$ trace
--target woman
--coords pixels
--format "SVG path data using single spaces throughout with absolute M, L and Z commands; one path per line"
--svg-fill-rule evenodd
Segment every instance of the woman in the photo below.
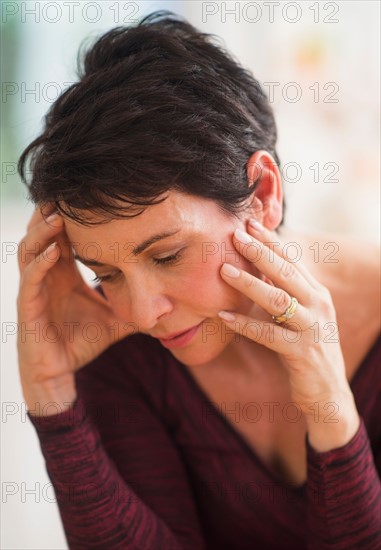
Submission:
M 378 419 L 381 394 L 377 246 L 332 236 L 296 234 L 282 224 L 284 205 L 273 114 L 259 83 L 208 37 L 166 11 L 148 15 L 134 28 L 117 28 L 104 35 L 85 54 L 81 78 L 56 101 L 46 118 L 45 130 L 22 154 L 18 168 L 25 183 L 26 161 L 32 153 L 30 195 L 37 207 L 19 247 L 20 285 L 17 314 L 26 334 L 38 323 L 44 337 L 39 342 L 20 336 L 18 345 L 20 376 L 29 418 L 37 430 L 70 548 L 161 549 L 265 549 L 381 548 L 380 517 L 381 427 Z M 74 258 L 95 270 L 98 287 L 90 288 L 80 276 Z

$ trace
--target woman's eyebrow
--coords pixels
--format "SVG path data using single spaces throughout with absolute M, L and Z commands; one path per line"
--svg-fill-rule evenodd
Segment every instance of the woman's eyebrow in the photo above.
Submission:
M 156 242 L 172 236 L 181 231 L 182 228 L 178 228 L 171 230 L 154 235 L 145 240 L 141 243 L 132 249 L 132 256 L 138 256 L 143 252 L 149 247 Z M 78 260 L 85 265 L 93 267 L 95 266 L 102 267 L 106 266 L 113 267 L 105 263 L 100 262 L 96 260 L 88 259 L 82 257 L 76 253 L 74 255 L 74 259 Z

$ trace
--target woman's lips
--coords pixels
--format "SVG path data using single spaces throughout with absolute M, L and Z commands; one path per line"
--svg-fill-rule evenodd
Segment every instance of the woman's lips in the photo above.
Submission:
M 194 336 L 197 332 L 202 323 L 202 322 L 197 325 L 175 337 L 168 339 L 159 339 L 163 346 L 167 348 L 180 347 L 185 345 L 190 342 L 190 341 Z
M 193 328 L 198 325 L 192 325 L 194 326 L 190 327 L 187 329 L 173 333 L 171 336 L 165 337 L 157 337 L 158 339 L 166 341 L 166 340 L 170 340 L 188 332 L 188 331 L 193 329 Z

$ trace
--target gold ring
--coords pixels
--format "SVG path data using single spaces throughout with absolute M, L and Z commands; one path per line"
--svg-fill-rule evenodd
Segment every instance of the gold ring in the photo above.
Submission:
M 272 319 L 278 324 L 280 324 L 291 318 L 295 313 L 298 305 L 298 301 L 295 297 L 291 297 L 291 303 L 284 313 L 279 316 L 272 316 Z

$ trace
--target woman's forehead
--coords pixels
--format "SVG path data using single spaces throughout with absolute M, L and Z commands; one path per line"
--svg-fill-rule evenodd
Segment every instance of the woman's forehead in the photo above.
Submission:
M 168 227 L 177 223 L 189 224 L 193 222 L 197 225 L 200 219 L 207 220 L 215 219 L 220 216 L 217 204 L 210 200 L 204 199 L 200 197 L 189 195 L 175 191 L 170 191 L 162 202 L 144 208 L 142 212 L 137 215 L 130 216 L 128 209 L 126 209 L 126 215 L 131 217 L 120 218 L 110 217 L 109 219 L 93 211 L 79 210 L 72 209 L 75 214 L 78 214 L 81 219 L 85 220 L 85 224 L 80 223 L 64 215 L 65 225 L 69 231 L 77 233 L 100 233 L 129 228 L 130 231 L 140 231 L 150 225 Z M 120 201 L 120 209 L 126 208 L 124 203 Z

